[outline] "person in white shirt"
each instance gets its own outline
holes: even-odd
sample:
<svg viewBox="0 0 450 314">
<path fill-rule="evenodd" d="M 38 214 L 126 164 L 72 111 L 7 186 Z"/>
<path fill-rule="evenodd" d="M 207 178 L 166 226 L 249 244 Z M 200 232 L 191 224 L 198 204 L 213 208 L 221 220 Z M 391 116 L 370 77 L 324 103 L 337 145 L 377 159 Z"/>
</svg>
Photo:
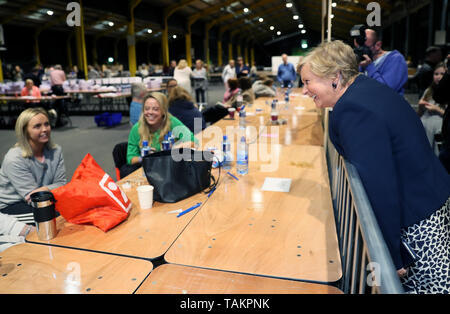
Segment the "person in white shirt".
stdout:
<svg viewBox="0 0 450 314">
<path fill-rule="evenodd" d="M 232 59 L 230 59 L 228 65 L 226 65 L 222 73 L 222 79 L 224 83 L 225 87 L 225 91 L 229 89 L 228 84 L 228 80 L 231 78 L 236 78 L 236 74 L 235 61 Z"/>
<path fill-rule="evenodd" d="M 188 91 L 190 94 L 191 92 L 191 81 L 192 71 L 190 67 L 188 67 L 187 62 L 185 59 L 181 59 L 178 64 L 174 71 L 174 77 L 178 83 L 178 85 L 182 87 Z"/>
</svg>

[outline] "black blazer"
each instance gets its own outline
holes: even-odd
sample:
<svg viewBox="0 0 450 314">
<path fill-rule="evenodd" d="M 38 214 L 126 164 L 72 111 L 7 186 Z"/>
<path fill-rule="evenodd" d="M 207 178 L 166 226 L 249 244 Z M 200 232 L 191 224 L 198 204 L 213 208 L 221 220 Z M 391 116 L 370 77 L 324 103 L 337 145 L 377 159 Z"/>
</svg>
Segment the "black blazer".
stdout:
<svg viewBox="0 0 450 314">
<path fill-rule="evenodd" d="M 401 229 L 413 225 L 426 218 L 442 207 L 450 196 L 450 177 L 432 150 L 428 142 L 422 123 L 408 102 L 391 88 L 368 77 L 360 75 L 337 102 L 330 115 L 329 130 L 330 138 L 339 153 L 357 168 L 376 217 L 397 269 L 409 266 L 413 262 L 401 242 Z"/>
</svg>

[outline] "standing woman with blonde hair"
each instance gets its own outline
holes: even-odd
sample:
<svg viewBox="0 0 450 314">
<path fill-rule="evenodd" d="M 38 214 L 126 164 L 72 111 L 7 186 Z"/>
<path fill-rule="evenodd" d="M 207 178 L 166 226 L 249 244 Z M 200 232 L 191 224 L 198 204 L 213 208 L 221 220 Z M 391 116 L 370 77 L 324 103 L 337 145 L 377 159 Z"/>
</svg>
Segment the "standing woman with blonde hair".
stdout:
<svg viewBox="0 0 450 314">
<path fill-rule="evenodd" d="M 188 67 L 187 62 L 185 59 L 181 59 L 178 64 L 174 71 L 174 77 L 177 81 L 179 86 L 183 87 L 185 89 L 190 93 L 191 93 L 191 81 L 192 71 L 190 67 Z"/>
<path fill-rule="evenodd" d="M 29 204 L 31 193 L 42 191 L 49 191 L 67 183 L 62 149 L 51 142 L 51 128 L 47 112 L 42 108 L 30 108 L 23 111 L 18 118 L 15 127 L 17 142 L 7 153 L 4 158 L 0 171 L 0 212 L 9 215 L 15 216 L 19 221 L 30 224 L 34 223 L 32 208 Z"/>
<path fill-rule="evenodd" d="M 405 290 L 414 293 L 450 293 L 450 276 L 449 272 L 450 248 L 450 177 L 432 150 L 419 117 L 406 100 L 395 91 L 386 85 L 366 76 L 358 74 L 357 60 L 352 48 L 341 41 L 332 41 L 320 45 L 312 50 L 300 63 L 301 78 L 304 84 L 303 93 L 313 98 L 317 108 L 332 107 L 329 120 L 329 136 L 337 151 L 356 168 L 361 179 L 379 226 Z"/>
</svg>

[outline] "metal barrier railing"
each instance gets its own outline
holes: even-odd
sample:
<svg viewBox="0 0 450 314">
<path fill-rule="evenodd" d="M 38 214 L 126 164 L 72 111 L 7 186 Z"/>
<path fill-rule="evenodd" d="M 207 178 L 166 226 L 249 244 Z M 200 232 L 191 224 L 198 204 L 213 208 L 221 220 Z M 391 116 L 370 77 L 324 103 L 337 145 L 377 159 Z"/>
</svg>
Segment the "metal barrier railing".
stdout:
<svg viewBox="0 0 450 314">
<path fill-rule="evenodd" d="M 340 285 L 341 290 L 350 294 L 380 293 L 385 294 L 399 294 L 404 292 L 386 244 L 383 237 L 356 168 L 342 157 L 338 153 L 328 138 L 328 132 L 326 132 L 325 146 L 334 208 L 343 270 L 343 275 Z"/>
</svg>

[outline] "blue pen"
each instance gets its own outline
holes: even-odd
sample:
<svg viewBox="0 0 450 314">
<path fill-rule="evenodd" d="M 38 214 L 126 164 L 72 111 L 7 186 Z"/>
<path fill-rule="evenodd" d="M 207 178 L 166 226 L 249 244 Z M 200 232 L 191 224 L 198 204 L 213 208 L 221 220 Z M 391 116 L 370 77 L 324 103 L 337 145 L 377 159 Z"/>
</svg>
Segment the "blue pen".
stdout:
<svg viewBox="0 0 450 314">
<path fill-rule="evenodd" d="M 229 172 L 226 173 L 235 179 L 238 180 L 240 180 L 238 178 Z"/>
<path fill-rule="evenodd" d="M 200 202 L 195 205 L 183 211 L 176 216 L 179 217 L 199 207 L 202 203 Z"/>
<path fill-rule="evenodd" d="M 209 198 L 215 190 L 216 188 L 215 186 L 209 193 L 207 197 Z"/>
</svg>

